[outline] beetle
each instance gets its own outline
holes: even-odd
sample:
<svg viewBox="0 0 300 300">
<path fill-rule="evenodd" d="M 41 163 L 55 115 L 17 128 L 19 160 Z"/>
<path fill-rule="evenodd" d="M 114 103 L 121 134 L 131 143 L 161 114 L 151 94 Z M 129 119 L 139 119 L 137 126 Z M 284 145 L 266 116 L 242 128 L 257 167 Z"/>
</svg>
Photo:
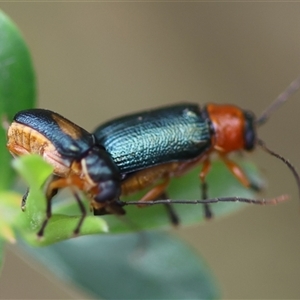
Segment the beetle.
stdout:
<svg viewBox="0 0 300 300">
<path fill-rule="evenodd" d="M 51 216 L 51 200 L 58 190 L 65 187 L 70 187 L 77 201 L 82 213 L 82 217 L 74 231 L 74 234 L 78 234 L 82 223 L 86 214 L 85 209 L 74 187 L 82 191 L 88 195 L 91 201 L 91 207 L 98 210 L 104 209 L 119 214 L 124 214 L 125 212 L 121 206 L 113 203 L 118 200 L 121 192 L 120 183 L 120 173 L 110 154 L 97 142 L 94 136 L 82 128 L 60 115 L 49 110 L 41 109 L 29 109 L 17 113 L 8 129 L 7 135 L 8 139 L 7 143 L 7 147 L 14 157 L 27 154 L 37 154 L 54 167 L 53 174 L 47 185 L 45 193 L 47 201 L 46 212 L 47 216 L 38 232 L 38 236 L 42 237 L 47 223 Z M 24 210 L 28 192 L 24 196 L 22 202 L 22 207 Z"/>
<path fill-rule="evenodd" d="M 300 195 L 300 177 L 291 163 L 265 146 L 264 142 L 257 137 L 256 127 L 266 122 L 272 112 L 300 87 L 300 78 L 295 79 L 289 86 L 257 120 L 253 113 L 230 104 L 207 104 L 202 108 L 196 103 L 182 103 L 127 115 L 109 121 L 97 127 L 93 132 L 99 142 L 111 155 L 122 175 L 122 195 L 128 195 L 144 189 L 151 186 L 150 191 L 145 194 L 140 201 L 140 205 L 148 203 L 155 204 L 154 200 L 164 194 L 172 177 L 179 177 L 197 165 L 202 164 L 202 169 L 199 175 L 202 193 L 202 199 L 208 199 L 206 178 L 211 166 L 210 158 L 212 153 L 217 153 L 220 158 L 231 172 L 243 186 L 254 189 L 259 189 L 247 177 L 243 170 L 232 160 L 228 158 L 228 154 L 237 151 L 253 151 L 257 145 L 267 152 L 283 161 L 292 172 L 296 180 Z M 205 203 L 205 217 L 209 219 L 213 216 L 207 203 Z M 168 204 L 177 201 L 163 200 L 157 202 Z M 176 217 L 171 214 L 171 219 L 176 223 Z"/>
<path fill-rule="evenodd" d="M 7 137 L 7 147 L 13 156 L 19 156 L 29 154 L 38 154 L 53 167 L 53 174 L 47 182 L 45 189 L 45 194 L 47 203 L 46 208 L 46 217 L 40 229 L 37 234 L 40 238 L 44 235 L 44 231 L 52 214 L 51 201 L 59 190 L 69 186 L 80 208 L 82 215 L 73 233 L 77 236 L 86 215 L 86 210 L 76 190 L 81 190 L 88 196 L 95 215 L 115 214 L 120 215 L 125 215 L 124 206 L 129 204 L 120 200 L 122 181 L 122 177 L 118 167 L 111 156 L 97 140 L 95 136 L 57 113 L 49 110 L 41 109 L 28 109 L 17 113 L 14 118 L 12 123 L 8 126 Z M 232 198 L 208 199 L 204 201 L 199 200 L 198 203 L 214 203 L 220 201 L 238 201 L 249 202 L 257 204 L 274 204 L 287 198 L 283 197 L 272 201 Z M 22 199 L 22 209 L 25 209 L 29 188 Z"/>
</svg>

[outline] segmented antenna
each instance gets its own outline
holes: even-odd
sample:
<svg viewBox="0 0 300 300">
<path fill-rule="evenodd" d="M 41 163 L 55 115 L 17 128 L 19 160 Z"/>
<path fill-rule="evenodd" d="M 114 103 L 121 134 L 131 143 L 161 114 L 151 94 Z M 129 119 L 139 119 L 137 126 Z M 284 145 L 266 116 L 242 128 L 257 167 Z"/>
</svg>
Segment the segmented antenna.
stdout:
<svg viewBox="0 0 300 300">
<path fill-rule="evenodd" d="M 284 157 L 268 148 L 262 140 L 258 139 L 257 142 L 258 145 L 266 152 L 275 157 L 279 159 L 290 169 L 293 174 L 296 181 L 298 188 L 299 198 L 300 200 L 300 177 L 297 171 L 294 166 L 290 163 L 290 161 L 284 158 Z"/>
<path fill-rule="evenodd" d="M 284 102 L 288 100 L 289 97 L 297 91 L 300 87 L 300 76 L 294 80 L 275 100 L 274 101 L 261 115 L 256 121 L 256 124 L 259 126 L 263 125 L 268 119 L 271 114 L 281 106 Z"/>
<path fill-rule="evenodd" d="M 289 195 L 281 195 L 281 196 L 270 199 L 253 199 L 238 197 L 229 197 L 213 198 L 201 200 L 173 200 L 169 199 L 150 201 L 134 201 L 122 202 L 122 206 L 131 205 L 139 205 L 141 204 L 151 206 L 151 205 L 164 204 L 206 204 L 222 202 L 242 202 L 251 204 L 262 205 L 275 205 L 285 201 L 289 199 Z"/>
<path fill-rule="evenodd" d="M 293 94 L 300 88 L 300 76 L 299 76 L 277 97 L 274 101 L 261 115 L 256 121 L 256 124 L 259 126 L 263 125 L 268 119 L 273 112 L 277 109 Z M 299 198 L 300 200 L 300 177 L 294 166 L 286 159 L 282 156 L 266 147 L 265 143 L 261 140 L 259 139 L 258 138 L 257 143 L 264 151 L 277 158 L 281 160 L 290 170 L 292 172 L 295 179 L 298 187 Z"/>
</svg>

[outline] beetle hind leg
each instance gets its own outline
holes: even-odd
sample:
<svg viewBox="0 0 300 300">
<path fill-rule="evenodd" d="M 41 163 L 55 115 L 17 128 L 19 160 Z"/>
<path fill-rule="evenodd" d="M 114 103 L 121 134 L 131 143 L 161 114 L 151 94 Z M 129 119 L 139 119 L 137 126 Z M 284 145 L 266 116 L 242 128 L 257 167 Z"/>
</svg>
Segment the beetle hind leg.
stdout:
<svg viewBox="0 0 300 300">
<path fill-rule="evenodd" d="M 161 199 L 161 200 L 168 199 L 168 197 L 165 191 L 168 186 L 170 181 L 170 177 L 165 177 L 167 178 L 164 178 L 163 182 L 159 184 L 154 187 L 143 196 L 140 200 L 141 201 L 153 201 Z M 179 218 L 174 209 L 172 205 L 168 203 L 164 204 L 164 205 L 166 209 L 169 216 L 171 222 L 173 226 L 178 226 L 180 222 Z M 146 205 L 139 205 L 139 207 L 143 207 Z"/>
<path fill-rule="evenodd" d="M 201 183 L 202 200 L 208 199 L 208 192 L 207 194 L 208 186 L 206 181 L 206 177 L 210 169 L 211 165 L 210 161 L 211 160 L 207 159 L 203 162 L 203 166 L 201 171 L 199 175 Z M 209 220 L 210 219 L 213 217 L 213 214 L 209 205 L 210 204 L 205 203 L 204 206 L 204 215 L 205 219 Z"/>
<path fill-rule="evenodd" d="M 167 213 L 171 222 L 173 226 L 177 227 L 180 223 L 180 219 L 174 208 L 174 207 L 171 203 L 168 203 L 164 204 L 165 209 L 166 207 Z M 155 200 L 165 200 L 169 199 L 169 198 L 166 192 L 164 192 Z"/>
<path fill-rule="evenodd" d="M 261 192 L 263 190 L 263 186 L 258 184 L 255 182 L 250 181 L 250 183 L 249 188 L 255 192 Z"/>
</svg>

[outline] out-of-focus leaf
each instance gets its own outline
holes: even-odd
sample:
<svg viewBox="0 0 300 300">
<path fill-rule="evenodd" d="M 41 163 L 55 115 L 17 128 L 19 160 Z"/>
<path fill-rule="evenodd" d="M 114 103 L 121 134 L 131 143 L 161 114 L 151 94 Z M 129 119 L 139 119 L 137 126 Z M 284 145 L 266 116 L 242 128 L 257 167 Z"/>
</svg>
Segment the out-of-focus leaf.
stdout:
<svg viewBox="0 0 300 300">
<path fill-rule="evenodd" d="M 14 192 L 0 192 L 0 240 L 1 238 L 8 241 L 9 242 L 14 243 L 15 241 L 15 233 L 13 228 L 16 221 L 21 213 L 20 206 L 21 199 L 20 195 Z"/>
<path fill-rule="evenodd" d="M 133 230 L 134 228 L 145 229 L 166 228 L 170 228 L 170 221 L 166 209 L 163 205 L 157 205 L 155 206 L 142 208 L 132 207 L 125 207 L 128 212 L 124 219 L 113 217 L 115 216 L 104 216 L 108 223 L 111 232 L 127 232 Z M 256 199 L 257 197 L 254 192 L 242 186 L 232 175 L 221 161 L 215 161 L 207 178 L 209 198 L 219 197 L 236 196 Z M 173 179 L 168 190 L 171 199 L 186 199 L 190 200 L 201 199 L 200 183 L 199 178 L 199 167 L 182 177 Z M 192 225 L 204 221 L 204 213 L 202 204 L 178 204 L 173 206 L 180 219 L 182 225 Z M 225 216 L 238 210 L 250 206 L 248 204 L 233 202 L 223 203 L 210 204 L 210 206 L 215 218 Z M 258 186 L 262 186 L 263 182 L 256 167 L 253 164 L 249 163 L 241 163 L 241 165 L 248 175 Z M 142 194 L 138 194 L 125 199 L 128 201 L 133 200 L 138 200 Z M 258 204 L 257 209 L 262 208 Z"/>
<path fill-rule="evenodd" d="M 72 282 L 78 287 L 82 288 L 97 298 L 107 299 L 219 299 L 219 291 L 209 269 L 201 258 L 192 250 L 177 238 L 161 233 L 145 233 L 118 236 L 84 237 L 78 239 L 67 241 L 44 248 L 34 249 L 28 249 L 30 253 L 43 262 L 55 275 Z"/>
<path fill-rule="evenodd" d="M 35 103 L 36 92 L 34 71 L 30 55 L 24 39 L 15 25 L 1 10 L 0 12 L 0 122 L 2 123 L 5 117 L 9 122 L 13 117 L 15 113 L 23 109 L 33 107 Z M 12 185 L 13 171 L 10 166 L 11 156 L 6 148 L 6 130 L 0 125 L 0 191 L 7 188 Z"/>
</svg>

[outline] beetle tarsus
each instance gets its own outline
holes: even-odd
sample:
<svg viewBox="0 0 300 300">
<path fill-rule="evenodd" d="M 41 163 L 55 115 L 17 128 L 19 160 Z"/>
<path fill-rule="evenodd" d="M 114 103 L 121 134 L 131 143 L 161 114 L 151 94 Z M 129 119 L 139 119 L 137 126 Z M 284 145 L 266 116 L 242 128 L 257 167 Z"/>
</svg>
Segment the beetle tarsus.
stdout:
<svg viewBox="0 0 300 300">
<path fill-rule="evenodd" d="M 255 192 L 261 192 L 263 190 L 263 186 L 258 184 L 254 182 L 250 182 L 249 188 Z"/>
<path fill-rule="evenodd" d="M 37 234 L 38 239 L 41 239 L 44 235 L 44 231 L 46 226 L 48 222 L 48 219 L 49 218 L 45 219 L 40 229 Z"/>
<path fill-rule="evenodd" d="M 204 215 L 206 220 L 211 220 L 213 218 L 213 214 L 212 212 L 209 204 L 205 203 L 204 206 Z"/>
<path fill-rule="evenodd" d="M 24 212 L 26 208 L 26 203 L 30 189 L 28 188 L 27 188 L 25 193 L 22 198 L 21 205 L 21 210 Z"/>
</svg>

